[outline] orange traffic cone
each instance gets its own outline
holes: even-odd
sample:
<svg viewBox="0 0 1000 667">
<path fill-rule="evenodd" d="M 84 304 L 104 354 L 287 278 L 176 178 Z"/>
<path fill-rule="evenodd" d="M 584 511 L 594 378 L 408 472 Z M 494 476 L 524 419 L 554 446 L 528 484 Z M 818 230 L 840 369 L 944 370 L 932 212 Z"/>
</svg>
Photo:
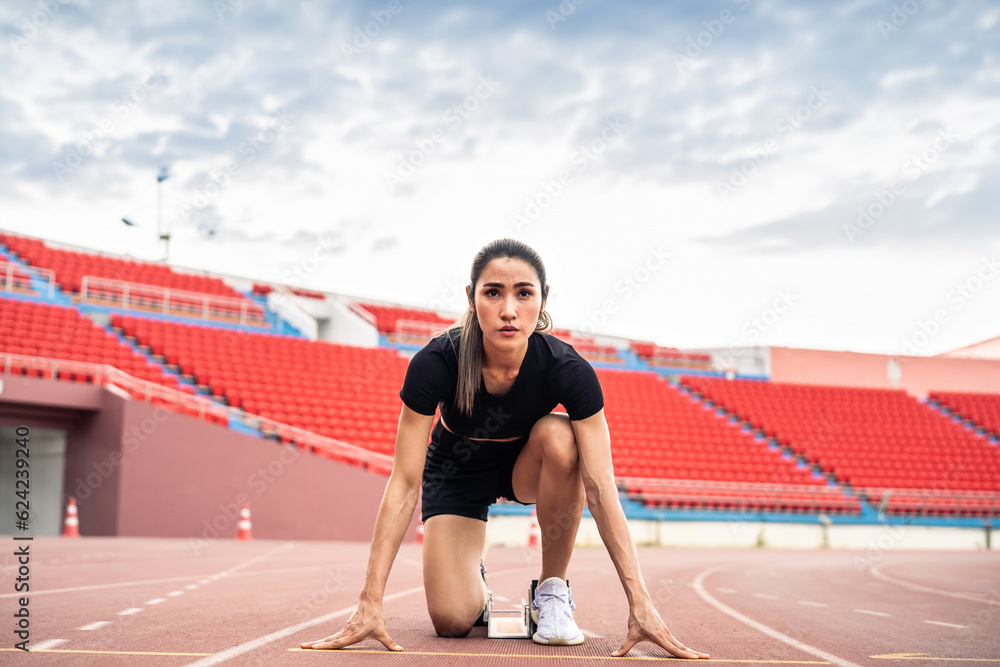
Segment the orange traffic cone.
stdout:
<svg viewBox="0 0 1000 667">
<path fill-rule="evenodd" d="M 248 503 L 243 503 L 240 513 L 240 519 L 238 523 L 238 527 L 237 540 L 252 540 L 250 513 L 250 511 Z"/>
<path fill-rule="evenodd" d="M 528 544 L 529 547 L 540 547 L 540 529 L 537 520 L 536 508 L 531 508 L 530 517 Z"/>
<path fill-rule="evenodd" d="M 78 527 L 79 525 L 76 502 L 74 497 L 70 497 L 68 501 L 62 534 L 62 537 L 78 538 L 80 536 Z"/>
<path fill-rule="evenodd" d="M 422 545 L 424 540 L 424 523 L 420 521 L 416 529 L 416 545 Z"/>
</svg>

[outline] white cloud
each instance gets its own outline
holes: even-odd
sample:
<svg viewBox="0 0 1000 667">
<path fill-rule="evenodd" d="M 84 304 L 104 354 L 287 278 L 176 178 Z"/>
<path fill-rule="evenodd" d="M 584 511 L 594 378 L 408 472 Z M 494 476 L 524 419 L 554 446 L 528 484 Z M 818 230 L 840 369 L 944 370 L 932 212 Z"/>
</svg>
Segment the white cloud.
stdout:
<svg viewBox="0 0 1000 667">
<path fill-rule="evenodd" d="M 877 3 L 830 6 L 804 2 L 776 11 L 752 5 L 680 71 L 672 56 L 722 11 L 704 6 L 586 5 L 552 31 L 536 4 L 430 9 L 410 3 L 348 63 L 340 46 L 370 19 L 368 6 L 341 8 L 242 5 L 221 20 L 201 3 L 172 3 L 170 14 L 93 3 L 67 4 L 43 31 L 5 59 L 0 125 L 3 227 L 55 240 L 154 257 L 157 169 L 169 164 L 173 177 L 164 184 L 164 219 L 175 227 L 174 257 L 183 264 L 278 281 L 309 252 L 309 240 L 337 230 L 346 249 L 307 278 L 308 286 L 428 307 L 457 276 L 464 281 L 475 250 L 496 237 L 515 235 L 538 249 L 549 266 L 557 321 L 579 327 L 647 248 L 663 244 L 676 250 L 675 259 L 602 326 L 606 332 L 680 346 L 729 345 L 756 308 L 784 284 L 802 291 L 802 302 L 764 338 L 766 343 L 893 353 L 903 332 L 925 314 L 927 292 L 948 287 L 976 253 L 1000 246 L 989 185 L 996 180 L 997 98 L 997 13 L 928 5 L 885 41 L 875 25 L 886 9 Z M 877 225 L 851 245 L 841 229 L 948 126 L 960 138 L 922 171 Z M 998 334 L 984 315 L 1000 306 L 1000 290 L 987 291 L 934 342 L 960 345 Z M 108 117 L 115 122 L 81 166 L 59 183 L 50 165 Z M 729 201 L 721 201 L 716 186 L 770 139 L 778 146 Z M 439 128 L 446 138 L 393 193 L 384 176 Z M 573 177 L 530 225 L 518 230 L 511 220 L 563 170 Z M 629 127 L 583 170 L 574 167 L 573 156 L 617 116 Z M 122 116 L 113 105 L 155 64 L 167 78 Z M 479 78 L 493 76 L 501 86 L 454 126 L 445 114 L 475 93 Z M 235 160 L 241 170 L 187 220 L 180 212 Z M 789 134 L 780 123 L 823 85 L 833 93 Z M 282 108 L 295 117 L 252 152 L 239 150 Z M 35 5 L 7 6 L 7 27 Z M 211 242 L 198 233 L 198 224 L 218 227 Z M 122 215 L 143 225 L 125 233 Z"/>
</svg>

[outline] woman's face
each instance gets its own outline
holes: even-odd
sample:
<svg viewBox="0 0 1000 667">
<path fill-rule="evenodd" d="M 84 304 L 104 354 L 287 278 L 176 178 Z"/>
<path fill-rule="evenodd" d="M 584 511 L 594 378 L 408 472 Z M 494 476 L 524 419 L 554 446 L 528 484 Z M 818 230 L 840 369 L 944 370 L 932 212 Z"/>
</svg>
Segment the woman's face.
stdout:
<svg viewBox="0 0 1000 667">
<path fill-rule="evenodd" d="M 499 258 L 489 261 L 476 284 L 473 302 L 478 319 L 484 335 L 484 344 L 504 350 L 515 350 L 525 344 L 534 331 L 541 311 L 545 304 L 541 297 L 541 286 L 537 274 L 529 264 L 521 260 L 509 258 Z M 514 330 L 504 333 L 505 328 Z"/>
</svg>

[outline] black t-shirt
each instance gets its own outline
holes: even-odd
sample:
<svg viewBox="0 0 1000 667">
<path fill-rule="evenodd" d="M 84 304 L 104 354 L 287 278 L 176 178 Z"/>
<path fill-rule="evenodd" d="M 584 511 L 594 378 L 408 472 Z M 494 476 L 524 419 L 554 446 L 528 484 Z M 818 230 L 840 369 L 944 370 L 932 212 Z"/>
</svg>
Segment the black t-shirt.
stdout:
<svg viewBox="0 0 1000 667">
<path fill-rule="evenodd" d="M 460 343 L 460 330 L 456 328 L 445 332 L 432 339 L 411 358 L 399 396 L 406 405 L 416 412 L 425 415 L 433 415 L 438 405 L 449 430 L 460 436 L 493 439 L 527 436 L 535 422 L 561 403 L 572 420 L 582 420 L 595 414 L 604 407 L 604 397 L 597 375 L 592 366 L 570 344 L 551 335 L 535 332 L 528 338 L 528 348 L 515 381 L 507 393 L 499 397 L 488 393 L 483 378 L 475 398 L 471 418 L 460 412 L 455 404 L 458 370 L 458 354 Z"/>
</svg>

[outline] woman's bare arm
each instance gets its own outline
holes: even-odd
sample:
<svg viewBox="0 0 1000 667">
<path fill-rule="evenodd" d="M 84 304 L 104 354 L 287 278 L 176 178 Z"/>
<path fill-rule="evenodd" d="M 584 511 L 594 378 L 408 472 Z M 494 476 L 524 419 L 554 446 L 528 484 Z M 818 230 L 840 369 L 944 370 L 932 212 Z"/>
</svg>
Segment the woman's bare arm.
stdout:
<svg viewBox="0 0 1000 667">
<path fill-rule="evenodd" d="M 635 643 L 646 640 L 656 643 L 675 656 L 687 658 L 709 658 L 708 654 L 689 649 L 672 635 L 654 607 L 639 568 L 637 552 L 621 505 L 614 477 L 610 445 L 610 433 L 602 410 L 587 419 L 571 421 L 578 447 L 581 469 L 589 509 L 594 518 L 603 541 L 615 566 L 625 591 L 630 607 L 629 631 L 625 643 L 612 655 L 619 656 L 626 655 Z"/>
<path fill-rule="evenodd" d="M 422 415 L 413 411 L 404 404 L 400 415 L 392 470 L 379 508 L 374 530 L 365 582 L 360 599 L 381 602 L 389 572 L 412 516 L 418 499 L 429 434 L 434 417 Z"/>
<path fill-rule="evenodd" d="M 379 507 L 373 533 L 365 582 L 361 592 L 358 607 L 344 628 L 322 640 L 302 643 L 301 648 L 333 649 L 348 646 L 368 638 L 375 638 L 391 650 L 403 650 L 387 633 L 382 612 L 382 604 L 385 587 L 391 567 L 412 517 L 418 499 L 428 439 L 434 417 L 416 413 L 404 404 L 399 419 L 392 470 Z"/>
</svg>

